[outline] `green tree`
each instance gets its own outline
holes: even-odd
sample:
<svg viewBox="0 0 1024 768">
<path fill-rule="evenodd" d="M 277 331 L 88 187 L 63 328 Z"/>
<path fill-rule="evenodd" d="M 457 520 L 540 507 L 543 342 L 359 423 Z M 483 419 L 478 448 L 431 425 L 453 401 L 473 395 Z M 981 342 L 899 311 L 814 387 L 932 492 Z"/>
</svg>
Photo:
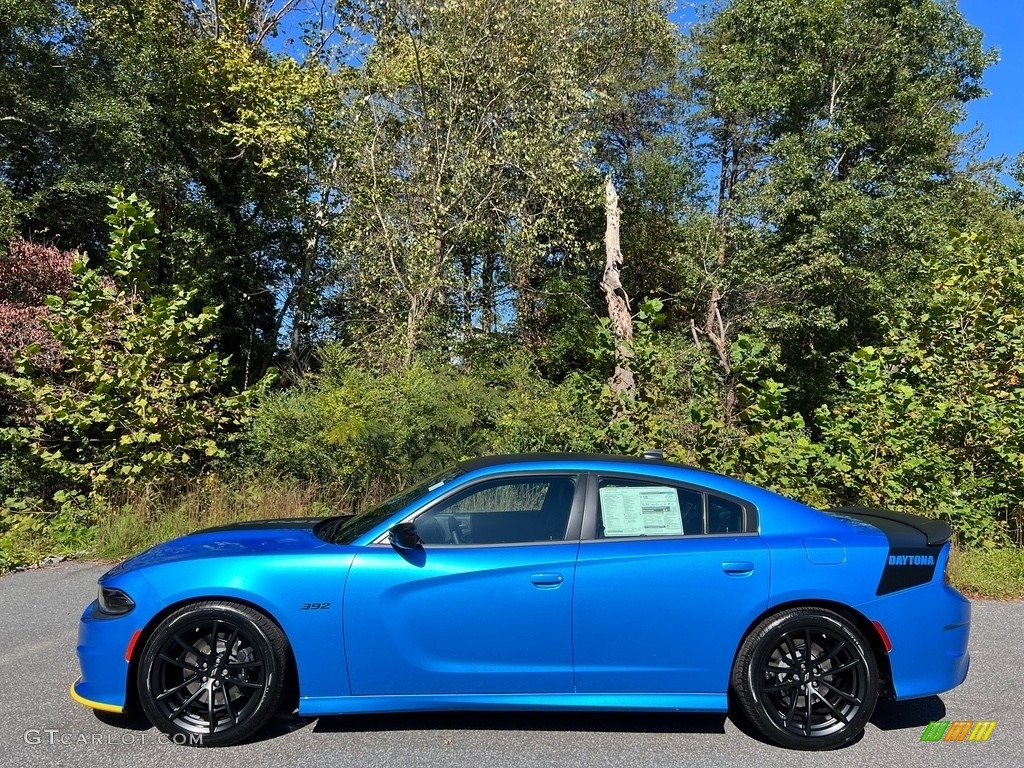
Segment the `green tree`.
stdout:
<svg viewBox="0 0 1024 768">
<path fill-rule="evenodd" d="M 580 216 L 601 218 L 600 146 L 605 118 L 628 109 L 638 87 L 624 73 L 637 73 L 654 51 L 673 50 L 670 27 L 660 2 L 622 4 L 596 0 L 585 2 L 478 2 L 427 0 L 423 2 L 351 3 L 350 9 L 359 38 L 371 40 L 350 107 L 350 122 L 359 127 L 345 219 L 346 279 L 361 310 L 373 337 L 373 350 L 388 350 L 391 359 L 408 365 L 429 336 L 441 351 L 476 335 L 515 325 L 521 337 L 535 328 L 544 302 L 540 276 L 580 250 Z M 597 234 L 592 256 L 601 245 Z"/>
<path fill-rule="evenodd" d="M 723 385 L 723 409 L 728 418 L 737 408 L 731 344 L 740 332 L 754 333 L 771 342 L 765 352 L 779 360 L 785 379 L 806 409 L 825 398 L 833 385 L 835 362 L 877 336 L 876 314 L 912 293 L 921 256 L 939 243 L 950 224 L 962 226 L 954 197 L 962 144 L 954 128 L 963 119 L 965 102 L 982 95 L 981 75 L 993 57 L 982 48 L 981 35 L 948 0 L 924 0 L 912 3 L 887 0 L 732 0 L 693 31 L 693 83 L 696 105 L 695 128 L 704 138 L 702 153 L 715 172 L 710 192 L 714 221 L 703 250 L 694 254 L 697 271 L 706 277 L 680 297 L 692 308 L 693 335 L 713 353 Z"/>
<path fill-rule="evenodd" d="M 0 386 L 27 417 L 2 429 L 3 441 L 27 446 L 42 471 L 58 479 L 54 501 L 64 502 L 79 494 L 87 496 L 193 472 L 210 460 L 224 455 L 224 442 L 231 429 L 239 425 L 259 387 L 235 395 L 227 390 L 227 360 L 211 350 L 211 329 L 219 309 L 210 306 L 197 313 L 189 310 L 196 294 L 179 288 L 169 297 L 152 293 L 153 265 L 158 259 L 154 210 L 146 202 L 119 192 L 109 200 L 113 211 L 107 219 L 112 231 L 108 259 L 114 268 L 112 280 L 87 267 L 84 258 L 74 265 L 75 283 L 64 297 L 52 296 L 46 301 L 51 314 L 47 324 L 59 349 L 60 365 L 42 367 L 33 359 L 31 346 L 16 363 L 14 374 L 0 373 Z"/>
<path fill-rule="evenodd" d="M 330 146 L 345 145 L 334 137 L 326 140 L 322 129 L 333 114 L 316 101 L 332 89 L 316 13 L 293 2 L 182 2 L 178 0 L 143 0 L 129 4 L 107 0 L 0 0 L 0 173 L 0 231 L 55 242 L 65 249 L 82 249 L 102 272 L 106 256 L 105 195 L 117 183 L 138 191 L 153 204 L 165 240 L 153 278 L 156 289 L 182 283 L 196 290 L 202 302 L 223 307 L 213 328 L 219 351 L 234 358 L 236 382 L 255 381 L 275 358 L 280 339 L 288 329 L 308 327 L 319 275 L 326 263 L 323 210 L 336 207 L 337 190 L 323 191 Z M 288 47 L 295 57 L 270 50 L 285 25 L 302 31 L 302 43 Z"/>
</svg>

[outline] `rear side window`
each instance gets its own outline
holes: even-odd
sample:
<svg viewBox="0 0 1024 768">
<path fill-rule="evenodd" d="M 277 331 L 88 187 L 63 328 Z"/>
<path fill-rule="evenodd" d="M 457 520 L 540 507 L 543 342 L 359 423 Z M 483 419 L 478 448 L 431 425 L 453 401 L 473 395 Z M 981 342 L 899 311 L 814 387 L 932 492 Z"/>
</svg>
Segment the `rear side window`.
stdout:
<svg viewBox="0 0 1024 768">
<path fill-rule="evenodd" d="M 742 507 L 733 501 L 712 495 L 708 495 L 708 513 L 707 517 L 708 527 L 708 533 L 735 533 L 744 531 L 744 512 Z"/>
<path fill-rule="evenodd" d="M 744 507 L 735 501 L 713 494 L 653 481 L 613 478 L 601 478 L 598 487 L 596 538 L 657 537 L 736 533 L 745 532 L 747 517 Z"/>
</svg>

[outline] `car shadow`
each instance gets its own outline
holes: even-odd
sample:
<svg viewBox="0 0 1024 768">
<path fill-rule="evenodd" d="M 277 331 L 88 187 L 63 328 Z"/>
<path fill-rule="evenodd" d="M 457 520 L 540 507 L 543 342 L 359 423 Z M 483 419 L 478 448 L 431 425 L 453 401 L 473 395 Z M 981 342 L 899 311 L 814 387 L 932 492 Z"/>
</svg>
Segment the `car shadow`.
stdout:
<svg viewBox="0 0 1024 768">
<path fill-rule="evenodd" d="M 315 718 L 298 717 L 298 715 L 281 713 L 274 717 L 257 732 L 238 744 L 251 744 L 273 739 L 304 728 L 315 722 Z M 94 714 L 98 720 L 107 725 L 129 731 L 147 731 L 155 728 L 142 712 L 116 713 L 111 713 L 94 710 Z"/>
<path fill-rule="evenodd" d="M 295 714 L 280 714 L 243 743 L 256 743 L 276 738 L 313 725 L 313 733 L 361 733 L 417 731 L 564 731 L 568 732 L 724 734 L 727 719 L 747 737 L 772 747 L 781 748 L 767 739 L 749 723 L 735 708 L 729 715 L 716 713 L 607 712 L 471 711 L 423 712 L 302 717 Z M 945 718 L 947 707 L 937 695 L 904 702 L 880 700 L 870 722 L 881 730 L 918 729 Z M 95 711 L 96 718 L 107 725 L 131 731 L 146 731 L 153 727 L 143 713 L 117 714 Z M 858 736 L 849 746 L 860 741 Z"/>
<path fill-rule="evenodd" d="M 879 700 L 869 722 L 880 730 L 885 731 L 907 729 L 920 729 L 926 727 L 930 722 L 944 719 L 946 712 L 945 704 L 937 695 L 923 698 L 899 702 L 886 699 Z M 747 719 L 739 710 L 738 705 L 730 701 L 730 719 L 738 729 L 750 738 L 773 747 L 779 746 L 764 737 Z M 864 737 L 863 733 L 842 747 L 844 749 L 859 743 Z"/>
<path fill-rule="evenodd" d="M 141 713 L 113 713 L 96 710 L 92 711 L 97 720 L 107 725 L 125 730 L 136 731 L 145 731 L 151 729 L 153 726 L 145 715 Z"/>
<path fill-rule="evenodd" d="M 927 697 L 905 701 L 879 700 L 870 722 L 881 730 L 920 729 L 925 727 L 934 721 L 942 721 L 946 715 L 946 706 L 940 697 L 932 695 Z"/>
<path fill-rule="evenodd" d="M 322 716 L 318 720 L 313 732 L 342 733 L 393 731 L 450 731 L 454 730 L 537 731 L 656 733 L 723 733 L 727 715 L 711 713 L 592 712 L 447 711 L 435 712 L 346 715 L 340 716 Z"/>
</svg>

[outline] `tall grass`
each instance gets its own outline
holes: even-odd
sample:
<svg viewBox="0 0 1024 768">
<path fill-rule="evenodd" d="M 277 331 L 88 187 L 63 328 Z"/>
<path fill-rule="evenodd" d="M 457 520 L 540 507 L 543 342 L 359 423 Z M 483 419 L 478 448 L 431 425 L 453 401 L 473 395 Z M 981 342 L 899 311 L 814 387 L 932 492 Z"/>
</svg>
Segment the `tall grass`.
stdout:
<svg viewBox="0 0 1024 768">
<path fill-rule="evenodd" d="M 950 556 L 948 571 L 951 581 L 956 588 L 969 597 L 980 597 L 1002 599 L 1024 599 L 1024 549 L 1017 547 L 990 549 L 979 548 L 967 550 L 953 549 Z"/>
<path fill-rule="evenodd" d="M 348 514 L 357 506 L 343 490 L 273 478 L 255 478 L 228 481 L 216 476 L 209 476 L 183 487 L 157 489 L 148 488 L 112 504 L 97 525 L 93 554 L 100 559 L 120 559 L 140 551 L 156 543 L 204 528 L 251 520 Z"/>
</svg>

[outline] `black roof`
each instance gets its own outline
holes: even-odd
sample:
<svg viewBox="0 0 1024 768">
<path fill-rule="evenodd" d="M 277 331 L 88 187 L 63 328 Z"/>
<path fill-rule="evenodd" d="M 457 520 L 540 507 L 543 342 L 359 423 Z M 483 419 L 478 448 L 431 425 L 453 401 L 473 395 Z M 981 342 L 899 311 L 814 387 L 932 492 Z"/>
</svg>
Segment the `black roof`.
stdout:
<svg viewBox="0 0 1024 768">
<path fill-rule="evenodd" d="M 614 463 L 625 463 L 643 465 L 649 465 L 690 466 L 683 464 L 668 461 L 662 458 L 588 453 L 552 453 L 532 453 L 497 455 L 487 456 L 466 460 L 458 463 L 459 468 L 468 471 L 499 465 L 534 462 L 567 462 L 592 461 Z"/>
</svg>

